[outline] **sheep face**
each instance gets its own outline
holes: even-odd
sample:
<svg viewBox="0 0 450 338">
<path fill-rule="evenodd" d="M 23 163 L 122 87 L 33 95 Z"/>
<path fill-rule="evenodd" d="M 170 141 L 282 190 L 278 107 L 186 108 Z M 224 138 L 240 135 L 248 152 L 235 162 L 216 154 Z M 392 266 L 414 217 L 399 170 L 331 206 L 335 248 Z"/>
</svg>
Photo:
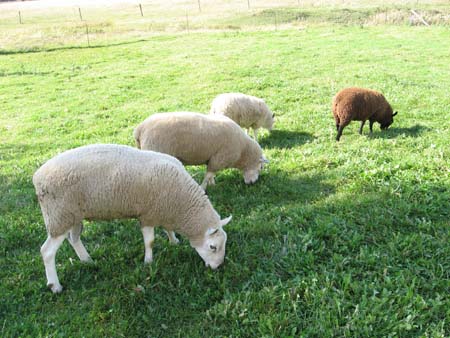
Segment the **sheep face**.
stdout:
<svg viewBox="0 0 450 338">
<path fill-rule="evenodd" d="M 263 119 L 260 123 L 260 127 L 261 126 L 271 131 L 273 127 L 275 114 L 271 112 L 266 103 L 262 100 L 261 99 L 258 103 L 258 107 L 260 111 L 260 112 L 264 118 Z"/>
<path fill-rule="evenodd" d="M 204 239 L 201 245 L 194 247 L 205 263 L 206 267 L 211 267 L 213 270 L 216 269 L 223 263 L 225 255 L 225 249 L 227 238 L 227 233 L 221 228 L 225 225 L 231 220 L 232 216 L 220 221 L 219 227 L 215 228 L 210 228 L 206 231 Z"/>
<path fill-rule="evenodd" d="M 380 126 L 381 130 L 383 130 L 388 129 L 388 128 L 393 122 L 393 117 L 399 112 L 396 112 L 392 114 L 392 109 L 390 113 L 389 112 L 387 118 L 380 122 Z"/>
<path fill-rule="evenodd" d="M 245 183 L 248 184 L 252 184 L 256 182 L 258 180 L 260 171 L 263 169 L 265 164 L 269 162 L 266 158 L 262 155 L 256 165 L 244 170 L 243 174 Z"/>
<path fill-rule="evenodd" d="M 270 113 L 267 117 L 265 122 L 265 126 L 270 132 L 273 129 L 275 114 L 270 112 Z"/>
</svg>

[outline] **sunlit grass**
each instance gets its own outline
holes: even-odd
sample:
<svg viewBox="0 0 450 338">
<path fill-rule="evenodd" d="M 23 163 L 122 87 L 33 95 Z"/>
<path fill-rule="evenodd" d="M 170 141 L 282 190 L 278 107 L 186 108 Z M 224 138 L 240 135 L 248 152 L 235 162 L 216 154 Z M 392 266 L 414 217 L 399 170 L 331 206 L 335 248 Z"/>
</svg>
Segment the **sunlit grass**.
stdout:
<svg viewBox="0 0 450 338">
<path fill-rule="evenodd" d="M 200 8 L 196 0 L 121 2 L 113 1 L 58 2 L 48 1 L 0 3 L 0 54 L 22 50 L 37 50 L 76 46 L 102 45 L 168 34 L 216 31 L 241 31 L 299 29 L 320 25 L 358 25 L 362 26 L 385 25 L 423 25 L 420 21 L 411 14 L 410 10 L 414 8 L 432 25 L 450 26 L 450 8 L 447 0 L 400 1 L 388 2 L 383 0 L 371 1 L 348 1 L 332 0 L 328 1 L 264 0 L 256 0 L 200 1 Z M 142 9 L 142 17 L 139 2 Z"/>
<path fill-rule="evenodd" d="M 297 29 L 216 32 L 166 33 L 138 41 L 119 34 L 117 42 L 91 48 L 62 36 L 64 48 L 43 52 L 24 53 L 22 43 L 0 56 L 0 336 L 74 336 L 179 337 L 303 337 L 445 337 L 449 335 L 450 249 L 449 243 L 450 177 L 449 106 L 450 76 L 447 27 L 367 26 L 324 23 Z M 82 239 L 96 263 L 83 266 L 66 242 L 57 255 L 57 269 L 65 292 L 55 297 L 45 286 L 45 275 L 39 249 L 47 235 L 31 181 L 33 173 L 44 161 L 69 148 L 92 143 L 116 143 L 133 145 L 132 129 L 153 112 L 184 110 L 206 112 L 215 94 L 237 91 L 263 97 L 277 116 L 275 130 L 261 138 L 261 145 L 271 162 L 256 184 L 246 187 L 239 172 L 229 169 L 217 174 L 216 185 L 207 191 L 212 204 L 222 216 L 234 214 L 229 227 L 226 263 L 219 271 L 210 272 L 184 238 L 179 246 L 171 246 L 160 231 L 154 247 L 155 263 L 144 267 L 142 238 L 136 221 L 87 222 Z M 340 142 L 336 144 L 330 99 L 338 90 L 351 84 L 381 90 L 399 113 L 390 129 L 382 133 L 376 125 L 373 135 L 359 135 L 356 121 L 346 128 Z M 200 183 L 205 168 L 187 168 Z M 105 29 L 121 24 L 105 18 Z M 55 48 L 56 42 L 44 42 L 43 49 Z"/>
</svg>

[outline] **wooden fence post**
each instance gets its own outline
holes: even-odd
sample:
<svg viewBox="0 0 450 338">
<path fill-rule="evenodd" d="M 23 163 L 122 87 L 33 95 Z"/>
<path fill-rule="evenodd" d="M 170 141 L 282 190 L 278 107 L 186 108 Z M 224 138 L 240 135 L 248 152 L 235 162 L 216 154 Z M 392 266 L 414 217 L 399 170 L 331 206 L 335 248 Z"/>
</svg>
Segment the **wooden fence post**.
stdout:
<svg viewBox="0 0 450 338">
<path fill-rule="evenodd" d="M 79 13 L 80 21 L 83 21 L 82 12 L 81 14 L 81 9 L 79 6 L 78 9 Z"/>
<path fill-rule="evenodd" d="M 199 12 L 202 12 L 201 7 L 201 5 L 200 0 L 198 0 L 198 4 Z"/>
<path fill-rule="evenodd" d="M 144 16 L 143 13 L 142 5 L 140 3 L 139 5 L 140 11 L 142 18 Z"/>
<path fill-rule="evenodd" d="M 247 0 L 248 8 L 249 10 L 250 8 L 250 0 Z"/>
<path fill-rule="evenodd" d="M 22 20 L 21 13 L 22 12 L 18 11 L 19 21 L 20 24 L 22 24 Z"/>
<path fill-rule="evenodd" d="M 87 22 L 85 26 L 86 28 L 86 33 L 88 45 L 89 48 L 90 46 L 89 32 Z"/>
<path fill-rule="evenodd" d="M 186 11 L 186 29 L 188 34 L 190 33 L 189 28 L 189 22 L 188 11 Z"/>
<path fill-rule="evenodd" d="M 424 25 L 429 26 L 430 26 L 424 19 L 421 15 L 420 15 L 414 10 L 410 10 L 412 14 L 414 14 Z"/>
</svg>

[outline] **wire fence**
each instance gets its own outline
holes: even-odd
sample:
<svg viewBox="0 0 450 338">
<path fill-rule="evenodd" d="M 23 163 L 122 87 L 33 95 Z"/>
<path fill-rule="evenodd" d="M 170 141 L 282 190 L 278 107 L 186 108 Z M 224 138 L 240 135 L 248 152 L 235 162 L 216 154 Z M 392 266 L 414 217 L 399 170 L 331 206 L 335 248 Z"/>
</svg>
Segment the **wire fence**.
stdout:
<svg viewBox="0 0 450 338">
<path fill-rule="evenodd" d="M 450 25 L 450 1 L 428 0 L 417 0 L 390 2 L 383 0 L 368 1 L 326 0 L 321 1 L 303 0 L 225 0 L 217 1 L 207 0 L 139 1 L 125 3 L 110 1 L 71 3 L 63 3 L 49 0 L 23 3 L 0 3 L 0 50 L 31 48 L 37 48 L 85 43 L 89 46 L 119 39 L 142 37 L 158 34 L 201 31 L 258 30 L 276 30 L 288 27 L 298 28 L 307 25 L 327 22 L 334 24 L 355 24 L 360 25 L 379 24 Z"/>
</svg>

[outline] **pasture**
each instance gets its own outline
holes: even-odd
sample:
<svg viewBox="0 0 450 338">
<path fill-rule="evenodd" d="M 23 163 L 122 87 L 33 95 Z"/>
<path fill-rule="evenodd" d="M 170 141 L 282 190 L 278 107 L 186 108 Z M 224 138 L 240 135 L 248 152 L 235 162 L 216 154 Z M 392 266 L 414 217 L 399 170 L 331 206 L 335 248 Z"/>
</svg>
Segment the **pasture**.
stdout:
<svg viewBox="0 0 450 338">
<path fill-rule="evenodd" d="M 158 337 L 446 337 L 450 335 L 450 85 L 449 26 L 444 22 L 429 27 L 408 25 L 408 21 L 377 22 L 376 14 L 407 10 L 409 3 L 368 2 L 356 8 L 340 1 L 296 7 L 291 4 L 273 9 L 269 0 L 248 11 L 244 2 L 238 14 L 220 10 L 221 16 L 206 5 L 192 20 L 189 33 L 184 25 L 186 3 L 178 3 L 166 10 L 159 6 L 162 23 L 148 27 L 155 17 L 131 19 L 125 10 L 122 18 L 111 14 L 84 19 L 92 27 L 103 27 L 103 31 L 91 32 L 90 47 L 83 36 L 84 22 L 41 21 L 40 14 L 52 18 L 52 10 L 42 13 L 34 9 L 34 22 L 20 24 L 12 21 L 14 9 L 0 11 L 0 174 L 0 337 L 70 337 L 77 336 Z M 184 238 L 178 246 L 170 245 L 160 229 L 157 233 L 152 266 L 143 266 L 144 249 L 137 221 L 86 222 L 82 238 L 95 263 L 82 265 L 66 241 L 55 258 L 64 293 L 55 296 L 46 288 L 44 268 L 39 250 L 47 235 L 31 179 L 36 169 L 48 159 L 65 150 L 90 143 L 116 143 L 134 145 L 132 129 L 153 112 L 185 110 L 207 112 L 214 96 L 223 92 L 242 92 L 264 98 L 276 115 L 275 130 L 259 138 L 269 163 L 255 185 L 246 186 L 238 170 L 226 170 L 217 174 L 215 186 L 207 188 L 210 200 L 221 216 L 234 215 L 226 229 L 228 237 L 225 265 L 216 271 L 209 270 Z M 339 144 L 335 140 L 336 133 L 331 111 L 331 98 L 339 89 L 349 86 L 361 86 L 380 90 L 399 113 L 389 130 L 381 132 L 377 123 L 372 134 L 358 135 L 358 121 L 347 126 Z M 417 5 L 425 11 L 450 12 L 448 1 L 424 1 Z M 189 166 L 188 171 L 201 183 L 206 168 Z M 339 14 L 351 13 L 342 20 L 333 19 Z M 172 16 L 184 24 L 173 24 Z"/>
</svg>

